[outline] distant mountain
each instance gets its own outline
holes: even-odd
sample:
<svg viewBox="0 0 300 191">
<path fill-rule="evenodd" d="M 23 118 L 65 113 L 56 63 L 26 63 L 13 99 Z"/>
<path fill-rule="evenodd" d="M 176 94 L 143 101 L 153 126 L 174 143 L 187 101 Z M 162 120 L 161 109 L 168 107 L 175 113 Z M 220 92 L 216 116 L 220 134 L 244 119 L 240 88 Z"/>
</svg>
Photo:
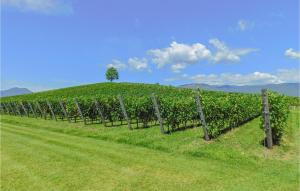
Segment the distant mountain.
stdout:
<svg viewBox="0 0 300 191">
<path fill-rule="evenodd" d="M 188 84 L 182 85 L 179 87 L 190 88 L 199 88 L 209 90 L 220 91 L 231 92 L 235 92 L 254 93 L 260 93 L 263 88 L 269 89 L 289 96 L 300 96 L 299 93 L 300 89 L 300 83 L 288 83 L 276 84 L 256 85 L 234 86 L 236 85 L 216 85 L 200 84 L 195 83 L 191 84 Z"/>
<path fill-rule="evenodd" d="M 0 96 L 3 97 L 18 95 L 25 94 L 34 93 L 26 88 L 21 88 L 15 87 L 10 89 L 5 90 L 1 90 L 0 92 Z"/>
</svg>

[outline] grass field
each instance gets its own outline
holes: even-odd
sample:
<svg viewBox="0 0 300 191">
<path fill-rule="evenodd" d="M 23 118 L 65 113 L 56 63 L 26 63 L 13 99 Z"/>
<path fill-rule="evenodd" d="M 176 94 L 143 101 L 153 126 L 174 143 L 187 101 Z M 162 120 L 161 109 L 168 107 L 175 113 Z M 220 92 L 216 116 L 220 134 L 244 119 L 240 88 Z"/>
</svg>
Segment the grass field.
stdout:
<svg viewBox="0 0 300 191">
<path fill-rule="evenodd" d="M 212 141 L 206 143 L 202 138 L 202 130 L 198 128 L 176 132 L 170 135 L 161 135 L 158 127 L 130 131 L 125 127 L 104 127 L 98 124 L 85 126 L 81 123 L 56 122 L 48 120 L 2 115 L 1 120 L 1 190 L 130 190 L 252 190 L 298 190 L 299 184 L 299 143 L 300 129 L 299 124 L 300 112 L 293 109 L 289 118 L 287 131 L 283 139 L 282 145 L 271 150 L 265 149 L 261 144 L 264 134 L 259 127 L 259 118 L 255 119 L 248 123 L 227 133 Z"/>
</svg>

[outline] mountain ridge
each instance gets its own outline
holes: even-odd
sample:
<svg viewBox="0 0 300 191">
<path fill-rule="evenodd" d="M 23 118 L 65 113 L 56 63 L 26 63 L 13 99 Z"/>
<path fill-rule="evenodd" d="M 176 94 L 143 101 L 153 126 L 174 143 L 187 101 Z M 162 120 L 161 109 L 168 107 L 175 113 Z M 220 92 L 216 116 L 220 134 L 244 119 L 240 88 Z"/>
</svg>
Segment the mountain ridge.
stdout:
<svg viewBox="0 0 300 191">
<path fill-rule="evenodd" d="M 179 87 L 184 88 L 192 88 L 196 89 L 197 88 L 201 88 L 207 90 L 219 91 L 232 92 L 253 93 L 260 93 L 262 88 L 263 89 L 267 89 L 290 96 L 300 97 L 300 83 L 288 83 L 274 84 L 254 85 L 245 85 L 241 86 L 233 85 L 212 85 L 201 83 L 193 83 L 189 84 L 184 84 L 179 86 Z"/>
<path fill-rule="evenodd" d="M 12 88 L 5 90 L 1 90 L 0 93 L 0 97 L 6 97 L 10 96 L 21 95 L 26 94 L 33 93 L 33 92 L 26 88 L 12 87 L 14 88 Z"/>
</svg>

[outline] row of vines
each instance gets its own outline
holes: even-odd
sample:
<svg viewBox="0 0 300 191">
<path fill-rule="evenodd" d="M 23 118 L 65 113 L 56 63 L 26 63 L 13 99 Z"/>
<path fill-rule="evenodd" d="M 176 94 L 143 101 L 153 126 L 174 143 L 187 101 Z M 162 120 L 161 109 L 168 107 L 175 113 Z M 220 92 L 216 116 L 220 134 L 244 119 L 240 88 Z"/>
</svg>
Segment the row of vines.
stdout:
<svg viewBox="0 0 300 191">
<path fill-rule="evenodd" d="M 82 87 L 69 88 L 27 95 L 8 97 L 1 100 L 2 111 L 5 112 L 5 105 L 8 112 L 12 108 L 18 113 L 22 115 L 31 114 L 51 116 L 51 110 L 46 100 L 50 103 L 55 115 L 63 119 L 65 117 L 61 104 L 65 109 L 70 120 L 76 120 L 80 119 L 80 113 L 82 113 L 84 119 L 92 122 L 96 121 L 100 121 L 104 122 L 106 126 L 113 126 L 118 124 L 122 124 L 126 121 L 122 112 L 119 100 L 117 96 L 122 95 L 127 114 L 132 124 L 137 124 L 133 127 L 148 127 L 156 124 L 157 118 L 150 95 L 155 92 L 164 126 L 170 131 L 201 125 L 197 108 L 195 101 L 195 91 L 188 89 L 182 89 L 166 86 L 144 84 L 116 83 L 102 83 L 102 84 L 82 86 Z M 204 113 L 208 129 L 209 136 L 213 138 L 225 131 L 241 124 L 258 116 L 261 112 L 261 103 L 260 96 L 255 94 L 230 93 L 206 91 L 201 91 L 201 103 L 204 109 Z M 96 107 L 95 100 L 99 103 L 100 110 L 103 115 L 104 120 L 100 120 L 99 112 Z M 74 100 L 76 99 L 81 111 L 80 112 Z"/>
<path fill-rule="evenodd" d="M 270 119 L 270 126 L 272 133 L 272 140 L 273 144 L 278 145 L 279 145 L 283 135 L 287 128 L 287 119 L 290 111 L 289 106 L 293 105 L 294 102 L 291 102 L 291 100 L 299 100 L 299 98 L 293 98 L 285 96 L 275 92 L 267 91 L 269 109 Z M 265 129 L 264 124 L 265 120 L 262 116 L 260 125 L 261 129 Z"/>
</svg>

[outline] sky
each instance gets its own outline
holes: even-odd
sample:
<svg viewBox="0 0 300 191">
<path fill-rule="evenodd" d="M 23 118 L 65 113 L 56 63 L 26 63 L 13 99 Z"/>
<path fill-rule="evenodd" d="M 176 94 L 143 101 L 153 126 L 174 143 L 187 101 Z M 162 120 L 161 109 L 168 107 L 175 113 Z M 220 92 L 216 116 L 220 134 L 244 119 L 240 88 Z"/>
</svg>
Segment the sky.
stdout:
<svg viewBox="0 0 300 191">
<path fill-rule="evenodd" d="M 251 85 L 275 83 L 300 82 L 299 21 L 299 0 L 253 0 L 249 1 L 231 0 L 222 1 L 218 0 L 113 0 L 108 1 L 100 0 L 1 0 L 1 89 L 6 89 L 14 87 L 26 87 L 33 91 L 40 91 L 78 85 L 101 82 L 106 82 L 105 73 L 108 67 L 114 67 L 118 69 L 120 78 L 117 82 L 129 82 L 158 83 L 168 85 L 178 85 L 190 83 L 204 83 L 214 85 Z"/>
</svg>

